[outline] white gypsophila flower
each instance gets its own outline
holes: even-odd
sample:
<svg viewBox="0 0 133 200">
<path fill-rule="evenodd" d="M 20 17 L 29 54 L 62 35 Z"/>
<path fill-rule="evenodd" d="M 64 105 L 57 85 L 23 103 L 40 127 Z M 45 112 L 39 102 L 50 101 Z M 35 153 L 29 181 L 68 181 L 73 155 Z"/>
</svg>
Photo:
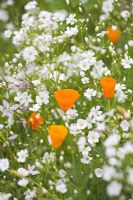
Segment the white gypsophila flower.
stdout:
<svg viewBox="0 0 133 200">
<path fill-rule="evenodd" d="M 27 200 L 33 200 L 37 197 L 36 192 L 37 191 L 33 190 L 28 189 L 28 190 L 24 192 L 24 197 L 25 195 L 24 199 Z"/>
<path fill-rule="evenodd" d="M 121 127 L 123 131 L 128 131 L 128 130 L 130 126 L 129 122 L 127 120 L 123 120 L 120 124 L 120 128 Z"/>
<path fill-rule="evenodd" d="M 99 60 L 101 61 L 97 61 L 92 69 L 92 71 L 90 73 L 91 76 L 96 79 L 99 78 L 101 78 L 102 77 L 105 70 L 105 68 L 103 66 L 103 61 Z"/>
<path fill-rule="evenodd" d="M 70 37 L 74 35 L 77 35 L 78 31 L 78 30 L 77 26 L 73 27 L 67 27 L 67 29 L 64 33 L 65 37 Z"/>
<path fill-rule="evenodd" d="M 77 128 L 80 130 L 82 130 L 86 128 L 87 126 L 87 121 L 83 119 L 78 119 L 77 122 Z"/>
<path fill-rule="evenodd" d="M 66 175 L 66 171 L 62 169 L 60 170 L 59 171 L 59 176 L 60 178 L 64 178 Z"/>
<path fill-rule="evenodd" d="M 106 156 L 110 158 L 111 157 L 117 156 L 116 155 L 116 148 L 112 146 L 107 146 L 105 150 L 105 152 Z"/>
<path fill-rule="evenodd" d="M 29 171 L 23 168 L 19 168 L 18 171 L 18 173 L 22 175 L 23 176 L 28 176 L 29 175 Z"/>
<path fill-rule="evenodd" d="M 34 105 L 28 109 L 31 111 L 32 111 L 36 112 L 39 111 L 40 107 L 41 109 L 40 105 L 36 104 L 32 104 Z"/>
<path fill-rule="evenodd" d="M 113 1 L 111 0 L 105 0 L 103 3 L 102 7 L 102 11 L 107 14 L 113 11 Z"/>
<path fill-rule="evenodd" d="M 109 181 L 116 176 L 117 173 L 116 172 L 115 168 L 112 166 L 104 166 L 103 169 L 103 176 L 102 174 L 103 180 L 108 181 Z"/>
<path fill-rule="evenodd" d="M 101 176 L 102 178 L 103 173 L 103 169 L 99 168 L 97 168 L 96 167 L 95 172 L 96 177 L 100 178 Z"/>
<path fill-rule="evenodd" d="M 90 121 L 92 122 L 90 123 L 95 123 L 100 121 L 100 122 L 104 120 L 104 114 L 103 116 L 101 109 L 100 111 L 100 106 L 95 106 L 97 107 L 92 107 L 89 113 L 87 118 L 89 119 L 87 121 L 91 122 Z"/>
<path fill-rule="evenodd" d="M 81 163 L 85 164 L 89 164 L 92 159 L 92 157 L 88 156 L 86 156 L 80 159 L 81 161 Z"/>
<path fill-rule="evenodd" d="M 85 148 L 85 147 L 87 143 L 86 138 L 87 137 L 82 136 L 78 139 L 77 144 L 80 152 L 81 151 Z"/>
<path fill-rule="evenodd" d="M 12 34 L 12 31 L 10 30 L 5 30 L 4 35 L 6 38 L 10 38 Z"/>
<path fill-rule="evenodd" d="M 111 197 L 116 197 L 120 195 L 122 188 L 122 184 L 116 181 L 112 181 L 107 187 L 107 194 Z"/>
<path fill-rule="evenodd" d="M 34 0 L 32 1 L 27 3 L 24 8 L 26 9 L 24 10 L 28 10 L 27 11 L 35 9 L 37 5 L 37 2 Z"/>
<path fill-rule="evenodd" d="M 50 152 L 49 154 L 49 152 L 45 152 L 42 160 L 43 163 L 51 163 L 55 161 L 55 153 Z"/>
<path fill-rule="evenodd" d="M 76 136 L 77 135 L 80 133 L 80 129 L 79 131 L 78 127 L 76 123 L 74 123 L 70 125 L 69 129 L 71 134 Z"/>
<path fill-rule="evenodd" d="M 70 23 L 70 25 L 74 25 L 77 21 L 77 19 L 75 19 L 76 14 L 70 14 L 68 18 L 66 18 L 66 22 L 69 26 Z"/>
<path fill-rule="evenodd" d="M 30 46 L 28 47 L 26 47 L 23 51 L 23 57 L 26 62 L 31 62 L 35 61 L 36 58 L 38 54 L 36 49 L 34 47 Z"/>
<path fill-rule="evenodd" d="M 132 64 L 133 66 L 133 59 L 131 58 L 127 55 L 125 55 L 125 56 L 121 61 L 121 63 L 124 69 L 130 69 L 131 67 Z"/>
<path fill-rule="evenodd" d="M 59 179 L 56 184 L 56 191 L 57 191 L 63 194 L 67 192 L 67 187 L 65 183 L 60 179 Z"/>
<path fill-rule="evenodd" d="M 129 18 L 131 14 L 128 10 L 124 10 L 119 14 L 121 14 L 121 18 L 122 17 L 125 19 Z"/>
<path fill-rule="evenodd" d="M 4 172 L 5 171 L 9 168 L 9 160 L 5 158 L 1 159 L 0 160 L 0 171 Z"/>
<path fill-rule="evenodd" d="M 26 187 L 29 182 L 28 179 L 22 178 L 24 179 L 20 179 L 18 182 L 18 185 L 22 187 Z"/>
<path fill-rule="evenodd" d="M 120 136 L 118 134 L 114 133 L 115 134 L 110 135 L 105 141 L 104 143 L 105 147 L 115 146 L 115 145 L 119 144 L 120 140 Z"/>
<path fill-rule="evenodd" d="M 36 166 L 34 165 L 29 165 L 28 163 L 28 169 L 29 175 L 36 175 L 40 173 L 38 170 L 34 170 Z"/>
<path fill-rule="evenodd" d="M 98 132 L 94 131 L 89 131 L 88 136 L 87 135 L 88 142 L 90 145 L 94 145 L 94 144 L 99 142 L 100 134 Z"/>
<path fill-rule="evenodd" d="M 64 165 L 64 167 L 68 168 L 69 170 L 72 166 L 73 165 L 69 162 L 66 162 Z"/>
<path fill-rule="evenodd" d="M 89 78 L 87 77 L 83 77 L 81 80 L 83 84 L 85 84 L 89 83 Z"/>
<path fill-rule="evenodd" d="M 121 159 L 125 159 L 123 158 L 128 154 L 133 154 L 133 144 L 130 142 L 125 142 L 127 143 L 123 143 L 125 144 L 117 150 L 117 156 L 121 158 Z"/>
<path fill-rule="evenodd" d="M 0 191 L 0 200 L 9 200 L 12 196 L 12 194 L 10 193 L 1 193 Z"/>
<path fill-rule="evenodd" d="M 17 94 L 18 95 L 14 97 L 14 101 L 20 102 L 21 105 L 25 105 L 26 107 L 30 102 L 31 104 L 32 100 L 31 95 L 30 95 L 26 92 L 20 93 L 22 92 L 18 92 Z"/>
<path fill-rule="evenodd" d="M 66 113 L 67 120 L 68 119 L 73 119 L 78 116 L 78 113 L 76 109 L 69 109 Z"/>
<path fill-rule="evenodd" d="M 96 90 L 94 90 L 89 88 L 84 92 L 84 96 L 90 101 L 92 100 L 92 97 L 96 96 L 96 92 L 97 94 Z"/>
<path fill-rule="evenodd" d="M 25 150 L 22 150 L 18 152 L 17 153 L 18 159 L 17 157 L 17 162 L 24 163 L 25 162 L 27 157 L 28 157 L 28 153 L 27 149 L 23 149 Z"/>
<path fill-rule="evenodd" d="M 129 46 L 132 47 L 133 47 L 133 40 L 129 40 L 128 43 Z"/>
<path fill-rule="evenodd" d="M 36 101 L 39 106 L 42 106 L 43 104 L 47 105 L 49 102 L 49 92 L 47 91 L 40 91 L 36 97 Z"/>
</svg>

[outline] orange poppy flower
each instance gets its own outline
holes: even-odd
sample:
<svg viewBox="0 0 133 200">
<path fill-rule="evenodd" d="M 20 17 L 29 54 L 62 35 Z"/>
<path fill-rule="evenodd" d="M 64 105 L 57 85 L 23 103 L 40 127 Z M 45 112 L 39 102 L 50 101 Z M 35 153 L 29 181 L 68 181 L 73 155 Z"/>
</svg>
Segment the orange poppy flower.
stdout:
<svg viewBox="0 0 133 200">
<path fill-rule="evenodd" d="M 49 137 L 51 144 L 55 149 L 59 148 L 63 143 L 63 142 L 66 137 L 68 133 L 68 131 L 64 125 L 51 125 L 48 129 Z"/>
<path fill-rule="evenodd" d="M 30 124 L 33 130 L 37 130 L 38 131 L 39 130 L 39 126 L 43 124 L 44 120 L 44 118 L 40 115 L 35 112 L 33 112 L 30 117 L 29 117 L 27 121 L 27 125 L 30 126 Z"/>
<path fill-rule="evenodd" d="M 121 33 L 120 29 L 118 28 L 115 30 L 114 31 L 112 27 L 109 27 L 107 30 L 107 36 L 110 42 L 114 43 L 114 44 L 120 39 Z"/>
<path fill-rule="evenodd" d="M 73 89 L 61 89 L 63 90 L 58 90 L 54 92 L 55 99 L 57 100 L 59 106 L 64 112 L 70 109 L 78 99 L 80 95 L 78 91 Z"/>
<path fill-rule="evenodd" d="M 101 79 L 100 82 L 103 90 L 103 94 L 106 99 L 110 99 L 114 97 L 115 86 L 116 84 L 116 80 L 111 77 L 105 77 Z"/>
</svg>

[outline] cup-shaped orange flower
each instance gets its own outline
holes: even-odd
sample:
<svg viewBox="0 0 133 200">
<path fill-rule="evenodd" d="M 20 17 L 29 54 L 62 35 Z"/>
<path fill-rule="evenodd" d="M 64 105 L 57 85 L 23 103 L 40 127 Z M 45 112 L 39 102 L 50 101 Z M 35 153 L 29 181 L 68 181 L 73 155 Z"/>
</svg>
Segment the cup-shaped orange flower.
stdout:
<svg viewBox="0 0 133 200">
<path fill-rule="evenodd" d="M 64 112 L 70 109 L 78 99 L 80 95 L 78 91 L 73 89 L 60 89 L 62 90 L 58 90 L 54 92 L 55 99 L 57 100 L 59 106 Z"/>
<path fill-rule="evenodd" d="M 107 36 L 110 42 L 115 43 L 113 44 L 117 43 L 120 38 L 121 34 L 121 32 L 119 28 L 114 29 L 111 27 L 110 26 L 107 30 Z"/>
<path fill-rule="evenodd" d="M 38 131 L 40 126 L 42 125 L 44 121 L 44 117 L 39 114 L 35 112 L 33 112 L 29 118 L 28 117 L 27 124 L 29 127 L 30 125 L 32 129 Z"/>
<path fill-rule="evenodd" d="M 106 99 L 112 99 L 114 97 L 114 93 L 116 84 L 116 80 L 111 77 L 105 77 L 101 79 L 100 82 L 103 90 L 103 94 Z"/>
<path fill-rule="evenodd" d="M 61 147 L 62 143 L 63 145 L 64 140 L 66 137 L 68 133 L 68 132 L 67 128 L 63 125 L 52 125 L 48 128 L 49 138 L 50 142 L 52 146 L 56 149 L 60 147 Z"/>
</svg>

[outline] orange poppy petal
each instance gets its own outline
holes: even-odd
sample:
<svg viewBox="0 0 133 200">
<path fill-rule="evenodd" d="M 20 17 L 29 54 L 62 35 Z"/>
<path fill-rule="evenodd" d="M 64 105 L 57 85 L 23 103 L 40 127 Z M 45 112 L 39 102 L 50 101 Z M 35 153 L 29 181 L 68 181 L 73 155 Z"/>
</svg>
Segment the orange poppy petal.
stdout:
<svg viewBox="0 0 133 200">
<path fill-rule="evenodd" d="M 107 36 L 110 42 L 113 42 L 114 44 L 120 39 L 121 33 L 120 29 L 116 28 L 118 29 L 114 30 L 113 31 L 112 27 L 109 27 L 107 30 L 108 34 L 107 32 Z"/>
<path fill-rule="evenodd" d="M 62 144 L 68 133 L 68 131 L 64 125 L 51 125 L 48 130 L 48 131 L 52 145 L 54 148 L 59 148 Z"/>
<path fill-rule="evenodd" d="M 39 130 L 39 126 L 43 124 L 44 120 L 44 118 L 40 115 L 39 115 L 35 112 L 33 112 L 30 117 L 29 117 L 27 121 L 27 125 L 30 126 L 31 124 L 32 129 L 35 130 Z"/>
<path fill-rule="evenodd" d="M 103 94 L 106 99 L 110 99 L 114 97 L 115 86 L 116 84 L 116 80 L 111 77 L 105 77 L 101 79 L 100 82 L 103 90 Z"/>
<path fill-rule="evenodd" d="M 54 92 L 55 99 L 57 100 L 59 106 L 64 112 L 70 109 L 78 99 L 80 95 L 78 91 L 73 89 L 65 89 L 61 90 L 58 90 Z"/>
</svg>

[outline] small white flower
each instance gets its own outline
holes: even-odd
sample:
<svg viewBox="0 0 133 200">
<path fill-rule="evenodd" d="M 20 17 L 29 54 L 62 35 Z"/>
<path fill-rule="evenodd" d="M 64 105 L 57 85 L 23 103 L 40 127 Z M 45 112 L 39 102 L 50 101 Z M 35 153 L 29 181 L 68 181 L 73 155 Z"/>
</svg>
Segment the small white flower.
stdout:
<svg viewBox="0 0 133 200">
<path fill-rule="evenodd" d="M 66 175 L 66 170 L 65 172 L 62 168 L 59 172 L 59 174 L 60 178 L 64 178 Z"/>
<path fill-rule="evenodd" d="M 56 184 L 56 190 L 61 193 L 63 193 L 63 194 L 67 192 L 67 188 L 65 183 L 61 180 L 58 180 Z"/>
<path fill-rule="evenodd" d="M 96 177 L 100 178 L 101 176 L 102 178 L 103 173 L 103 169 L 99 168 L 97 168 L 96 167 L 95 172 Z"/>
<path fill-rule="evenodd" d="M 9 160 L 5 158 L 1 159 L 0 160 L 0 171 L 4 172 L 5 171 L 9 168 Z"/>
<path fill-rule="evenodd" d="M 29 174 L 28 170 L 27 170 L 23 168 L 19 168 L 18 170 L 18 174 L 19 173 L 23 176 L 28 176 Z"/>
<path fill-rule="evenodd" d="M 28 179 L 23 179 L 25 178 L 22 179 L 18 181 L 18 185 L 22 187 L 26 187 L 29 182 Z"/>
<path fill-rule="evenodd" d="M 10 193 L 1 193 L 0 191 L 0 200 L 9 200 L 12 196 L 12 194 Z"/>
<path fill-rule="evenodd" d="M 120 125 L 120 127 L 121 127 L 123 131 L 128 131 L 130 125 L 128 121 L 127 120 L 123 120 Z"/>
<path fill-rule="evenodd" d="M 87 126 L 87 121 L 83 119 L 78 119 L 77 122 L 77 128 L 80 130 L 85 129 Z"/>
<path fill-rule="evenodd" d="M 78 116 L 78 113 L 76 109 L 70 109 L 66 112 L 67 118 L 68 119 L 73 119 Z"/>
<path fill-rule="evenodd" d="M 35 9 L 37 5 L 37 2 L 34 0 L 32 1 L 27 3 L 24 8 L 26 9 L 24 10 L 28 10 L 27 11 Z"/>
<path fill-rule="evenodd" d="M 25 162 L 27 157 L 28 157 L 28 153 L 27 149 L 23 149 L 25 150 L 22 150 L 18 152 L 17 153 L 18 158 L 17 159 L 18 162 L 23 163 Z"/>
<path fill-rule="evenodd" d="M 115 181 L 111 182 L 107 187 L 107 194 L 112 197 L 116 197 L 120 195 L 122 188 L 122 184 Z"/>
<path fill-rule="evenodd" d="M 31 46 L 30 47 L 26 47 L 23 51 L 23 57 L 26 62 L 31 62 L 35 61 L 36 58 L 38 54 L 35 48 Z"/>
<path fill-rule="evenodd" d="M 105 147 L 114 146 L 118 144 L 120 140 L 120 136 L 118 134 L 114 133 L 115 134 L 110 135 L 105 141 L 104 143 Z"/>
<path fill-rule="evenodd" d="M 103 180 L 108 181 L 109 181 L 116 176 L 116 171 L 114 167 L 110 166 L 104 166 L 103 169 Z"/>
<path fill-rule="evenodd" d="M 88 139 L 88 141 L 90 145 L 94 145 L 94 144 L 99 142 L 99 140 L 100 136 L 98 132 L 94 131 L 89 131 L 89 133 L 87 137 Z"/>
<path fill-rule="evenodd" d="M 25 200 L 32 200 L 37 197 L 36 192 L 35 190 L 29 190 L 28 188 L 28 190 L 24 192 L 25 198 Z"/>
<path fill-rule="evenodd" d="M 124 56 L 126 57 L 121 60 L 121 65 L 122 63 L 123 68 L 128 69 L 132 68 L 131 67 L 132 64 L 133 66 L 133 59 L 129 57 L 126 55 Z"/>
<path fill-rule="evenodd" d="M 92 97 L 96 96 L 97 93 L 96 90 L 94 90 L 89 88 L 84 92 L 84 96 L 87 97 L 87 98 L 90 102 L 92 99 Z"/>
<path fill-rule="evenodd" d="M 45 163 L 51 163 L 55 161 L 55 153 L 50 152 L 52 153 L 46 152 L 45 151 L 42 162 Z"/>
</svg>

